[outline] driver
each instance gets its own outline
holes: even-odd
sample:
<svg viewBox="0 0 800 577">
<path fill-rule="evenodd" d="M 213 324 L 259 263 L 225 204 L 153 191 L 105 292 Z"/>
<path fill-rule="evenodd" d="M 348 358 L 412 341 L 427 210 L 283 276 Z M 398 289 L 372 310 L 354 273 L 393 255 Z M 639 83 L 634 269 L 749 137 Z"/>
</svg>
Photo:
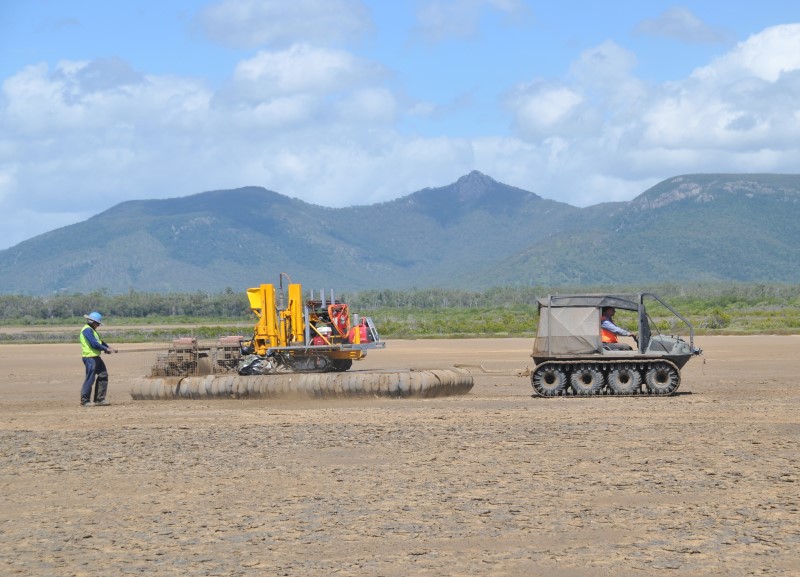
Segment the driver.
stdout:
<svg viewBox="0 0 800 577">
<path fill-rule="evenodd" d="M 627 344 L 618 342 L 618 336 L 632 337 L 636 340 L 636 334 L 628 331 L 614 324 L 613 319 L 615 312 L 615 307 L 603 307 L 602 311 L 600 327 L 602 344 L 604 348 L 611 350 L 632 350 L 631 346 Z"/>
</svg>

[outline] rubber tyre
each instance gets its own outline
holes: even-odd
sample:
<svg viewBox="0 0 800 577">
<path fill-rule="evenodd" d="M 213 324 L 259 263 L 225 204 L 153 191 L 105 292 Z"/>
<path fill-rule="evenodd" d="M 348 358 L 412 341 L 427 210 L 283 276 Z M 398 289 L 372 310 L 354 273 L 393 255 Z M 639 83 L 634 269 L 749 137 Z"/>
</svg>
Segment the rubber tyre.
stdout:
<svg viewBox="0 0 800 577">
<path fill-rule="evenodd" d="M 601 371 L 597 368 L 591 365 L 577 368 L 573 370 L 570 376 L 570 385 L 573 391 L 577 395 L 596 395 L 600 393 L 605 383 L 604 377 Z"/>
<path fill-rule="evenodd" d="M 352 359 L 334 359 L 333 362 L 334 371 L 339 372 L 344 372 L 350 369 L 353 363 Z"/>
<path fill-rule="evenodd" d="M 566 388 L 568 380 L 565 370 L 554 366 L 547 366 L 535 370 L 531 377 L 532 386 L 537 393 L 543 396 L 558 396 L 563 394 Z"/>
<path fill-rule="evenodd" d="M 637 394 L 641 392 L 641 374 L 634 368 L 627 365 L 620 365 L 611 369 L 608 374 L 608 385 L 613 394 L 626 395 Z"/>
<path fill-rule="evenodd" d="M 646 370 L 645 377 L 646 386 L 650 394 L 657 395 L 669 395 L 675 392 L 678 388 L 680 384 L 680 374 L 676 368 L 666 363 L 657 363 Z"/>
</svg>

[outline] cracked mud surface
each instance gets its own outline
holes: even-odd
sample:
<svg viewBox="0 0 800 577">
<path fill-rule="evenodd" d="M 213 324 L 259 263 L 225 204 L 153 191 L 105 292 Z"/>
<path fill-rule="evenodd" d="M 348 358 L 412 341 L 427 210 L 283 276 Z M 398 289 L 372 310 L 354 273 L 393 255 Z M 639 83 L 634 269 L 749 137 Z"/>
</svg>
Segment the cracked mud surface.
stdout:
<svg viewBox="0 0 800 577">
<path fill-rule="evenodd" d="M 0 345 L 0 574 L 5 575 L 324 575 L 495 575 L 504 576 L 797 575 L 800 571 L 800 468 L 797 458 L 800 435 L 799 337 L 698 337 L 706 354 L 685 367 L 679 396 L 665 398 L 534 399 L 527 377 L 475 375 L 475 388 L 466 396 L 424 400 L 359 399 L 330 401 L 206 400 L 132 401 L 127 382 L 146 373 L 147 353 L 130 352 L 105 357 L 111 376 L 108 407 L 80 408 L 78 402 L 82 373 L 78 345 Z M 481 363 L 489 370 L 515 371 L 531 365 L 529 339 L 394 341 L 353 368 L 445 368 L 457 363 Z"/>
</svg>

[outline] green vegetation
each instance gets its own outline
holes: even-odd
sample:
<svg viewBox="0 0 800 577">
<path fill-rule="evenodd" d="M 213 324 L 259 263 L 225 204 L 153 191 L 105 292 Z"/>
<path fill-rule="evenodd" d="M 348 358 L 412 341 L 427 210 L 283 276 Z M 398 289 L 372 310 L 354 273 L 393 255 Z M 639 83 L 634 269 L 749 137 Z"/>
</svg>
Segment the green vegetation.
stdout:
<svg viewBox="0 0 800 577">
<path fill-rule="evenodd" d="M 449 186 L 425 189 L 392 201 L 366 206 L 331 208 L 308 204 L 258 187 L 213 191 L 178 198 L 124 202 L 90 219 L 27 240 L 0 253 L 0 294 L 62 295 L 104 287 L 111 293 L 125 295 L 129 290 L 168 294 L 222 291 L 226 287 L 248 287 L 261 282 L 277 282 L 282 271 L 308 288 L 336 288 L 337 294 L 363 286 L 399 289 L 417 299 L 413 287 L 443 286 L 453 290 L 452 297 L 473 296 L 460 290 L 488 291 L 491 286 L 519 287 L 629 283 L 639 285 L 675 282 L 800 283 L 800 226 L 800 174 L 782 175 L 748 174 L 683 175 L 663 181 L 630 201 L 606 203 L 580 208 L 549 200 L 473 171 Z M 154 316 L 174 313 L 147 311 Z"/>
<path fill-rule="evenodd" d="M 551 293 L 631 293 L 639 291 L 658 294 L 693 324 L 697 334 L 800 334 L 800 285 L 758 284 L 725 284 L 661 285 L 646 287 L 506 287 L 475 291 L 433 289 L 364 291 L 342 294 L 353 312 L 373 317 L 383 338 L 417 338 L 534 336 L 537 322 L 537 299 Z M 83 325 L 83 314 L 97 309 L 105 315 L 107 324 L 103 334 L 115 342 L 155 342 L 188 335 L 206 339 L 233 334 L 249 335 L 254 320 L 245 294 L 228 289 L 220 293 L 179 293 L 169 294 L 132 292 L 115 296 L 102 291 L 85 294 L 60 294 L 47 297 L 0 295 L 0 327 L 22 327 L 26 329 L 0 331 L 0 342 L 73 342 L 72 328 Z M 666 309 L 647 304 L 649 312 L 659 330 L 681 332 L 681 326 Z M 626 327 L 632 320 L 622 315 L 618 320 Z"/>
</svg>

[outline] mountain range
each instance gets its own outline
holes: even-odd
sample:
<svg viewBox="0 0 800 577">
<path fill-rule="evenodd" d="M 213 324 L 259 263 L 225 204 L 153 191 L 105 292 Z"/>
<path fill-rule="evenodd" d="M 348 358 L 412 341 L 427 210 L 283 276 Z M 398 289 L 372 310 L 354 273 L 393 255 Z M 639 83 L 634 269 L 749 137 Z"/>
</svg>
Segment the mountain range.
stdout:
<svg viewBox="0 0 800 577">
<path fill-rule="evenodd" d="M 799 283 L 800 275 L 800 175 L 758 174 L 701 174 L 677 176 L 661 182 L 630 201 L 606 203 L 580 208 L 495 181 L 475 170 L 444 187 L 427 188 L 395 200 L 372 205 L 331 208 L 306 203 L 260 187 L 211 191 L 173 199 L 125 201 L 83 222 L 54 230 L 0 251 L 0 294 L 46 295 L 61 291 L 86 293 L 100 289 L 112 292 L 214 292 L 230 288 L 237 291 L 263 283 L 276 283 L 281 272 L 308 287 L 347 290 L 441 287 L 474 290 L 495 286 L 624 285 L 714 281 Z"/>
</svg>

